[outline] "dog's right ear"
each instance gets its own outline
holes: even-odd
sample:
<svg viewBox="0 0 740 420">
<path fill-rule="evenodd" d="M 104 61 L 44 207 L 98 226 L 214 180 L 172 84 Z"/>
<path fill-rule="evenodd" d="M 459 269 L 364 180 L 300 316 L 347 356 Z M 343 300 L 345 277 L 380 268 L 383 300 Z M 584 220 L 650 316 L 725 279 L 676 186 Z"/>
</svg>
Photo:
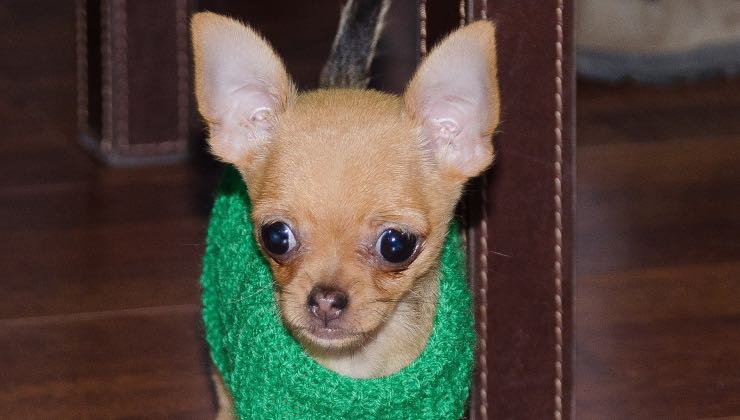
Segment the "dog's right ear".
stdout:
<svg viewBox="0 0 740 420">
<path fill-rule="evenodd" d="M 452 33 L 432 49 L 415 74 L 404 95 L 404 99 L 408 113 L 420 131 L 424 147 L 437 163 L 438 170 L 454 183 L 461 184 L 485 170 L 493 161 L 494 153 L 491 137 L 499 122 L 500 97 L 498 88 L 494 25 L 487 21 L 479 21 L 465 26 Z"/>
<path fill-rule="evenodd" d="M 212 153 L 221 160 L 240 166 L 251 165 L 262 147 L 269 139 L 278 117 L 294 99 L 295 88 L 286 71 L 283 63 L 266 41 L 254 31 L 240 22 L 214 13 L 205 12 L 195 14 L 191 21 L 195 68 L 195 88 L 199 111 L 208 124 L 210 133 L 209 143 Z"/>
</svg>

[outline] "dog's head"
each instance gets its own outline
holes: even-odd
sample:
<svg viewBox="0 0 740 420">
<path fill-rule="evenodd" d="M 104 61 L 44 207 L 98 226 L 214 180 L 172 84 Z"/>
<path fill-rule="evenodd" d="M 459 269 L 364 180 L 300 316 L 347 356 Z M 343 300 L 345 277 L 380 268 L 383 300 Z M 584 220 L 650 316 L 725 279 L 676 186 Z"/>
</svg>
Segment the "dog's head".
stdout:
<svg viewBox="0 0 740 420">
<path fill-rule="evenodd" d="M 298 94 L 278 56 L 258 34 L 235 20 L 208 13 L 196 14 L 192 23 L 196 70 L 196 92 L 200 111 L 209 125 L 211 150 L 218 158 L 237 167 L 246 181 L 253 206 L 252 218 L 257 238 L 272 266 L 277 300 L 285 323 L 301 341 L 327 349 L 355 346 L 384 326 L 401 300 L 409 298 L 420 279 L 435 275 L 437 261 L 450 219 L 464 183 L 490 165 L 494 156 L 490 136 L 498 122 L 499 109 L 493 27 L 490 23 L 475 23 L 453 33 L 429 54 L 402 97 L 366 90 L 329 89 Z"/>
</svg>

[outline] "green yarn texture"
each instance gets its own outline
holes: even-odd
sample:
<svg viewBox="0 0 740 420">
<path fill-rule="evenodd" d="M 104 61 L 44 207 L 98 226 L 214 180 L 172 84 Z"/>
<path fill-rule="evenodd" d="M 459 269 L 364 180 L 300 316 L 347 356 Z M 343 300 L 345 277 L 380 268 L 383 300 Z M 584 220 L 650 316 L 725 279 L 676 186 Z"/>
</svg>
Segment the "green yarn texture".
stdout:
<svg viewBox="0 0 740 420">
<path fill-rule="evenodd" d="M 343 418 L 372 419 L 453 419 L 462 417 L 469 391 L 475 341 L 470 291 L 465 280 L 465 262 L 459 233 L 452 223 L 441 256 L 439 300 L 432 333 L 426 347 L 416 361 L 398 372 L 382 378 L 353 379 L 328 370 L 311 359 L 282 323 L 273 295 L 271 271 L 254 238 L 249 218 L 250 204 L 244 183 L 236 170 L 229 168 L 221 184 L 211 216 L 201 279 L 204 323 L 212 357 L 233 396 L 237 415 L 243 419 L 289 418 L 294 419 Z"/>
</svg>

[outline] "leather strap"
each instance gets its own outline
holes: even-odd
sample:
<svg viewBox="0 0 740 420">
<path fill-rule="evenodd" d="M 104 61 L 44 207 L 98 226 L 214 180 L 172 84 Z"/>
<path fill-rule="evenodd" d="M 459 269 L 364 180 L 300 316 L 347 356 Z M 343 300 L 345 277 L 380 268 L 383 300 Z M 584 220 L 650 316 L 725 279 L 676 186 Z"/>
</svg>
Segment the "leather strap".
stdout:
<svg viewBox="0 0 740 420">
<path fill-rule="evenodd" d="M 76 0 L 78 88 L 78 114 L 82 143 L 109 164 L 122 165 L 176 160 L 184 157 L 187 151 L 190 119 L 190 71 L 188 37 L 188 20 L 191 7 L 188 0 L 162 0 L 153 5 L 149 3 L 125 0 Z"/>
<path fill-rule="evenodd" d="M 502 123 L 494 140 L 497 151 L 496 163 L 490 171 L 470 186 L 462 208 L 466 220 L 470 279 L 476 301 L 476 323 L 479 336 L 478 362 L 470 401 L 469 418 L 559 419 L 572 417 L 572 315 L 574 172 L 574 72 L 572 26 L 572 2 L 561 0 L 547 2 L 512 0 L 467 0 L 455 5 L 453 0 L 420 2 L 425 12 L 426 34 L 429 43 L 458 25 L 461 19 L 468 22 L 482 18 L 492 19 L 497 25 L 498 60 L 502 99 Z M 441 12 L 454 6 L 461 12 L 459 16 Z"/>
</svg>

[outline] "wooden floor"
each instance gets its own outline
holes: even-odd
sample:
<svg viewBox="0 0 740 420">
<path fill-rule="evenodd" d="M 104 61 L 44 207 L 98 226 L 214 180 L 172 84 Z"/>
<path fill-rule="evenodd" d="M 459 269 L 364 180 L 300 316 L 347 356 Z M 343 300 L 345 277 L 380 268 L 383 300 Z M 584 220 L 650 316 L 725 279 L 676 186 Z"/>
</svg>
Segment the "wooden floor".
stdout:
<svg viewBox="0 0 740 420">
<path fill-rule="evenodd" d="M 206 219 L 216 174 L 199 164 L 141 169 L 112 170 L 101 166 L 76 145 L 73 1 L 4 1 L 0 7 L 0 124 L 0 401 L 1 419 L 212 418 L 214 410 L 200 323 L 198 277 Z"/>
<path fill-rule="evenodd" d="M 214 410 L 199 319 L 197 279 L 208 208 L 218 171 L 203 162 L 169 167 L 117 170 L 102 167 L 75 145 L 74 42 L 71 1 L 27 1 L 5 2 L 0 7 L 0 124 L 0 411 L 0 418 L 19 419 L 81 418 L 210 418 Z M 671 88 L 609 87 L 581 83 L 579 95 L 577 304 L 576 411 L 578 419 L 638 419 L 740 416 L 740 81 Z M 30 13 L 42 2 L 45 14 Z"/>
<path fill-rule="evenodd" d="M 694 87 L 649 88 L 641 87 L 610 88 L 581 83 L 578 96 L 578 163 L 576 329 L 576 412 L 578 418 L 656 419 L 740 416 L 740 81 L 707 83 Z"/>
</svg>

